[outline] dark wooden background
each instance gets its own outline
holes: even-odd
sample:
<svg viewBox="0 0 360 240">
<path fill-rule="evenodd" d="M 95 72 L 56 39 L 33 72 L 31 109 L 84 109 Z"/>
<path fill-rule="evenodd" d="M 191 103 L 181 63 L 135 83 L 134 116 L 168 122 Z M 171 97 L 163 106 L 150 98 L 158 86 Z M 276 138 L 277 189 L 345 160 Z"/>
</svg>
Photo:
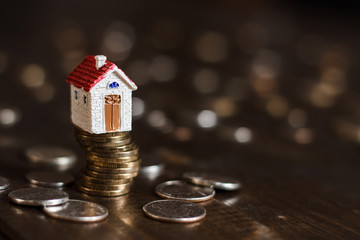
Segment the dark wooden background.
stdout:
<svg viewBox="0 0 360 240">
<path fill-rule="evenodd" d="M 9 190 L 0 193 L 0 239 L 255 239 L 360 239 L 359 144 L 360 140 L 359 55 L 359 18 L 357 5 L 351 3 L 286 1 L 253 1 L 245 3 L 241 1 L 105 1 L 101 2 L 77 1 L 30 1 L 26 3 L 10 2 L 2 3 L 0 13 L 0 175 L 9 178 L 12 184 Z M 103 222 L 88 224 L 65 222 L 45 216 L 40 209 L 18 206 L 10 203 L 7 195 L 9 191 L 28 185 L 24 179 L 25 173 L 35 168 L 23 156 L 24 149 L 36 145 L 51 145 L 68 147 L 79 155 L 79 163 L 71 170 L 76 176 L 84 163 L 83 154 L 75 139 L 70 119 L 69 88 L 65 82 L 67 74 L 88 54 L 104 54 L 126 72 L 139 88 L 134 94 L 139 115 L 134 118 L 132 135 L 145 157 L 159 152 L 166 163 L 166 171 L 154 180 L 142 174 L 136 178 L 130 194 L 116 198 L 98 198 L 82 195 L 73 186 L 65 189 L 73 198 L 86 199 L 104 204 L 110 211 L 110 217 Z M 200 222 L 189 224 L 172 224 L 152 220 L 144 216 L 141 209 L 144 204 L 158 198 L 153 191 L 156 184 L 166 180 L 177 179 L 187 170 L 204 170 L 237 178 L 243 182 L 243 189 L 235 192 L 217 192 L 215 199 L 202 203 L 207 211 L 207 217 Z M 16 117 L 10 125 L 5 118 L 4 109 L 10 109 Z M 200 112 L 208 110 L 211 116 L 202 118 Z M 205 121 L 210 121 L 211 128 L 204 128 Z M 215 114 L 217 121 L 212 123 Z"/>
</svg>

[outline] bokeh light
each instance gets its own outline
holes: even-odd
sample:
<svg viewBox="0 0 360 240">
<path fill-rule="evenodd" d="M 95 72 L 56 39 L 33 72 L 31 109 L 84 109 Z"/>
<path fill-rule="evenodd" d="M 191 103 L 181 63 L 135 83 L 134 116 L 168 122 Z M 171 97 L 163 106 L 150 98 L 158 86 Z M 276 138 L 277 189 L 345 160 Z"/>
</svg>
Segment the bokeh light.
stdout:
<svg viewBox="0 0 360 240">
<path fill-rule="evenodd" d="M 328 68 L 327 68 L 322 72 L 321 81 L 323 91 L 327 93 L 329 95 L 338 95 L 342 94 L 345 90 L 346 86 L 346 76 L 345 72 L 338 68 L 332 67 Z"/>
<path fill-rule="evenodd" d="M 135 32 L 132 26 L 126 22 L 120 21 L 114 21 L 107 29 L 104 35 L 102 49 L 104 53 L 108 58 L 114 61 L 118 61 L 123 60 L 127 58 L 135 43 Z"/>
<path fill-rule="evenodd" d="M 205 62 L 218 62 L 222 61 L 227 57 L 228 53 L 228 42 L 224 35 L 221 34 L 217 32 L 206 32 L 201 34 L 198 38 L 196 42 L 195 48 L 195 52 L 199 59 L 200 59 Z"/>
<path fill-rule="evenodd" d="M 163 133 L 165 134 L 169 134 L 173 132 L 175 127 L 173 122 L 170 119 L 166 118 L 165 117 L 165 121 L 163 125 L 159 126 L 159 130 Z"/>
<path fill-rule="evenodd" d="M 55 94 L 55 88 L 53 84 L 49 83 L 46 83 L 33 90 L 34 97 L 40 102 L 46 102 L 50 101 L 54 98 Z"/>
<path fill-rule="evenodd" d="M 303 127 L 306 125 L 307 121 L 307 115 L 305 111 L 301 109 L 297 108 L 295 108 L 291 110 L 288 115 L 288 121 L 291 127 L 298 128 Z"/>
<path fill-rule="evenodd" d="M 278 95 L 275 95 L 271 97 L 268 100 L 266 105 L 266 109 L 272 116 L 277 117 L 285 117 L 289 109 L 289 104 L 287 100 L 283 97 Z"/>
<path fill-rule="evenodd" d="M 141 99 L 137 97 L 133 97 L 132 100 L 132 113 L 133 117 L 138 118 L 139 118 L 144 114 L 145 110 L 145 102 Z"/>
<path fill-rule="evenodd" d="M 280 73 L 282 65 L 282 61 L 280 56 L 279 55 L 279 54 L 274 51 L 267 49 L 261 49 L 256 55 L 252 63 L 252 68 L 254 73 L 259 77 L 268 79 L 269 78 L 273 78 L 277 76 Z"/>
<path fill-rule="evenodd" d="M 202 93 L 210 93 L 216 91 L 218 87 L 219 83 L 219 78 L 220 78 L 217 72 L 209 68 L 205 68 L 198 70 L 194 76 L 194 84 L 197 90 Z"/>
<path fill-rule="evenodd" d="M 311 94 L 309 96 L 310 100 L 314 106 L 322 108 L 325 108 L 333 106 L 333 103 L 334 105 L 336 99 L 334 95 L 330 94 L 328 94 L 326 85 L 319 83 L 315 85 L 314 85 L 311 90 L 309 94 Z M 325 89 L 324 87 L 325 85 Z"/>
<path fill-rule="evenodd" d="M 357 122 L 353 122 L 348 120 L 341 119 L 337 119 L 336 121 L 335 119 L 333 126 L 336 133 L 341 139 L 343 139 L 360 143 L 360 126 Z"/>
<path fill-rule="evenodd" d="M 19 111 L 15 109 L 11 108 L 0 108 L 0 125 L 5 126 L 11 126 L 18 122 L 20 120 L 20 116 L 21 116 Z"/>
<path fill-rule="evenodd" d="M 269 77 L 259 76 L 255 75 L 251 80 L 252 86 L 257 95 L 262 98 L 268 98 L 272 96 L 273 95 L 277 94 L 278 90 L 279 81 L 278 78 L 273 77 Z"/>
<path fill-rule="evenodd" d="M 21 76 L 22 83 L 27 87 L 32 88 L 39 87 L 44 84 L 45 80 L 45 71 L 43 67 L 37 64 L 30 64 L 26 66 L 25 66 L 22 71 Z"/>
<path fill-rule="evenodd" d="M 295 141 L 300 144 L 308 144 L 312 142 L 314 137 L 313 131 L 311 129 L 307 128 L 300 128 L 295 131 L 294 136 Z"/>
<path fill-rule="evenodd" d="M 249 93 L 249 82 L 244 79 L 237 77 L 232 77 L 226 82 L 224 83 L 226 84 L 224 90 L 225 95 L 232 98 L 232 99 L 241 101 L 247 98 Z"/>
<path fill-rule="evenodd" d="M 197 121 L 200 127 L 205 128 L 212 128 L 216 126 L 217 122 L 217 117 L 216 113 L 210 110 L 202 110 L 197 116 Z"/>
<path fill-rule="evenodd" d="M 238 106 L 231 98 L 227 97 L 222 97 L 215 99 L 215 100 L 212 106 L 213 106 L 213 109 L 215 112 L 219 117 L 229 117 L 233 116 L 237 112 L 237 108 Z"/>
<path fill-rule="evenodd" d="M 154 58 L 150 64 L 149 69 L 149 75 L 155 80 L 161 82 L 165 82 L 170 81 L 174 79 L 177 73 L 178 68 L 177 64 L 175 60 L 169 57 L 160 55 L 155 58 Z"/>
<path fill-rule="evenodd" d="M 192 139 L 192 130 L 190 128 L 186 127 L 179 127 L 175 129 L 174 134 L 174 138 L 179 141 L 188 141 Z"/>
<path fill-rule="evenodd" d="M 165 126 L 166 122 L 166 117 L 164 112 L 159 110 L 154 110 L 149 113 L 147 118 L 148 122 L 152 127 L 159 128 L 163 126 Z"/>
<path fill-rule="evenodd" d="M 235 140 L 240 143 L 247 143 L 251 141 L 253 137 L 253 133 L 252 132 L 249 128 L 245 127 L 240 127 L 236 129 L 234 133 Z"/>
</svg>

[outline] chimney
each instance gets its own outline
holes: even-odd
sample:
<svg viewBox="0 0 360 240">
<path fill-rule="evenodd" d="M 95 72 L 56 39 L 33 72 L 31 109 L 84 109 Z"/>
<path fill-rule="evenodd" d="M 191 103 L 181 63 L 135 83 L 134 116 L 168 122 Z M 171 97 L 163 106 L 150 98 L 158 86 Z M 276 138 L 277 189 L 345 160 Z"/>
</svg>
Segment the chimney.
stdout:
<svg viewBox="0 0 360 240">
<path fill-rule="evenodd" d="M 95 65 L 97 70 L 99 70 L 104 64 L 105 66 L 106 60 L 106 56 L 102 55 L 96 55 L 95 58 Z"/>
</svg>

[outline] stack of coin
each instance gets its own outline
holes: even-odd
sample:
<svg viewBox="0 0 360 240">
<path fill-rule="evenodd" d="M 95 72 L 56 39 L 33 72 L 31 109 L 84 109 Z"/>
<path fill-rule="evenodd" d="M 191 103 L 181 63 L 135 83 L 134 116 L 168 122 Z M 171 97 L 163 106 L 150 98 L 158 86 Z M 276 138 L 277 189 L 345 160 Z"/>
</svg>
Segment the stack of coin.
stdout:
<svg viewBox="0 0 360 240">
<path fill-rule="evenodd" d="M 139 157 L 139 150 L 137 146 L 132 140 L 129 132 L 117 132 L 101 134 L 91 134 L 79 128 L 75 128 L 75 135 L 81 146 L 85 149 L 87 164 L 85 170 L 81 175 L 78 184 L 79 190 L 88 194 L 102 196 L 117 196 L 129 193 L 132 180 L 138 173 L 140 167 L 141 161 Z"/>
</svg>

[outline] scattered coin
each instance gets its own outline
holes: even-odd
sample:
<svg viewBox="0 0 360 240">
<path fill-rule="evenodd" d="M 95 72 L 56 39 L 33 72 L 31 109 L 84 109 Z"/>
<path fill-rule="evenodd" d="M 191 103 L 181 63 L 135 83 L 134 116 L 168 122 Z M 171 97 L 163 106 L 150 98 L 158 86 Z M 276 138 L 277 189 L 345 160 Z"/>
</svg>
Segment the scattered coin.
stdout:
<svg viewBox="0 0 360 240">
<path fill-rule="evenodd" d="M 146 204 L 143 208 L 144 213 L 151 218 L 158 220 L 172 222 L 184 223 L 188 223 L 198 221 L 202 219 L 206 216 L 206 212 L 205 208 L 200 205 L 189 202 L 176 200 L 158 200 Z"/>
<path fill-rule="evenodd" d="M 50 216 L 56 218 L 73 221 L 82 222 L 94 222 L 99 221 L 105 219 L 108 215 L 108 210 L 103 206 L 99 204 L 91 202 L 71 199 L 64 204 L 55 206 L 44 206 L 44 212 Z"/>
<path fill-rule="evenodd" d="M 189 182 L 200 186 L 213 187 L 217 189 L 224 190 L 232 191 L 241 188 L 241 183 L 237 180 L 230 177 L 223 176 L 201 172 L 187 172 L 183 174 L 183 178 Z"/>
<path fill-rule="evenodd" d="M 29 148 L 25 151 L 25 155 L 29 160 L 31 162 L 35 164 L 39 164 L 54 167 L 58 169 L 63 170 L 67 169 L 73 166 L 77 159 L 75 153 L 70 150 L 65 148 L 59 147 L 41 146 L 37 146 L 39 147 L 33 147 Z"/>
<path fill-rule="evenodd" d="M 63 191 L 55 189 L 41 188 L 22 188 L 24 189 L 20 189 L 10 192 L 8 196 L 15 203 L 22 205 L 36 206 L 53 205 L 57 205 L 62 204 L 68 201 L 69 197 L 67 193 Z"/>
<path fill-rule="evenodd" d="M 8 188 L 10 184 L 10 182 L 7 178 L 3 177 L 0 176 L 0 191 L 4 190 Z"/>
<path fill-rule="evenodd" d="M 26 178 L 30 183 L 41 186 L 52 187 L 62 187 L 68 185 L 73 182 L 74 182 L 74 178 L 71 174 L 63 172 L 40 171 L 39 171 L 34 172 L 36 171 L 26 174 Z"/>
<path fill-rule="evenodd" d="M 156 188 L 156 193 L 160 196 L 166 198 L 181 200 L 184 200 L 194 202 L 199 202 L 208 200 L 214 197 L 215 193 L 214 189 L 207 187 L 201 187 L 188 184 L 184 181 L 178 180 L 172 180 L 174 181 L 169 181 L 159 184 Z"/>
</svg>

